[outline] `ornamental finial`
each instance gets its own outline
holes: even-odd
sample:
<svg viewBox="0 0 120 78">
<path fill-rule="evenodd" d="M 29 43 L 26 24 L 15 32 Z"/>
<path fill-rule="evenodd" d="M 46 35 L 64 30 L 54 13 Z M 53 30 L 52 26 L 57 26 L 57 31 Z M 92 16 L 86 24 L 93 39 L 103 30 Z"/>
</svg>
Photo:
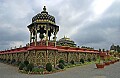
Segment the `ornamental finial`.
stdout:
<svg viewBox="0 0 120 78">
<path fill-rule="evenodd" d="M 46 11 L 46 6 L 44 6 L 43 11 Z"/>
</svg>

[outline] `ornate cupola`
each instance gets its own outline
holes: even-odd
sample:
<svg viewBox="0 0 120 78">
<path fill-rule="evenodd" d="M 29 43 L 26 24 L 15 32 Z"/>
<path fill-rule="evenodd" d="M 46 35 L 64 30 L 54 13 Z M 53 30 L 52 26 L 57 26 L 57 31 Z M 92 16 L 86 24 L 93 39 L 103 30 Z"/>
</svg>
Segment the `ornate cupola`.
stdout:
<svg viewBox="0 0 120 78">
<path fill-rule="evenodd" d="M 55 17 L 51 15 L 49 15 L 49 14 L 46 10 L 46 6 L 44 6 L 43 11 L 40 13 L 39 13 L 32 18 L 32 22 L 28 27 L 28 28 L 30 32 L 30 44 L 33 43 L 34 43 L 35 46 L 37 46 L 37 38 L 38 40 L 37 35 L 39 34 L 40 41 L 41 40 L 45 39 L 46 43 L 45 45 L 48 46 L 48 41 L 50 41 L 52 34 L 54 36 L 53 39 L 54 43 L 55 41 L 55 47 L 56 45 L 56 37 L 57 33 L 59 30 L 59 26 L 56 25 L 55 21 Z"/>
<path fill-rule="evenodd" d="M 40 13 L 39 13 L 32 18 L 32 22 L 48 22 L 54 24 L 55 24 L 55 20 L 54 16 L 48 14 L 47 10 L 46 12 L 46 7 L 44 5 L 43 11 Z"/>
</svg>

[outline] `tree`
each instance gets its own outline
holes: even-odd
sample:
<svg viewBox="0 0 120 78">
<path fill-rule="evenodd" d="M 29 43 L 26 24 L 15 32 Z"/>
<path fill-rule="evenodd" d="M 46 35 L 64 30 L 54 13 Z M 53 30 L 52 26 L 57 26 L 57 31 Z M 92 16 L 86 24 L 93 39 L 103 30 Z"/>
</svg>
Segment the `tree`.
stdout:
<svg viewBox="0 0 120 78">
<path fill-rule="evenodd" d="M 120 53 L 120 48 L 118 44 L 116 48 L 118 53 L 119 51 Z"/>
<path fill-rule="evenodd" d="M 105 49 L 103 49 L 103 52 L 105 52 Z"/>
<path fill-rule="evenodd" d="M 99 47 L 99 52 L 101 52 L 101 49 Z"/>
</svg>

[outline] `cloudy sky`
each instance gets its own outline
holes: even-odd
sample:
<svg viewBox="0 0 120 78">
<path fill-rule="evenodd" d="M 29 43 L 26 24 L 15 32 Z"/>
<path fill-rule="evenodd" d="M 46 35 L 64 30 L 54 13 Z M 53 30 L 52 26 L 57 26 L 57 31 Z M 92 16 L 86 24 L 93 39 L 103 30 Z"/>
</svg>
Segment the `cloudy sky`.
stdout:
<svg viewBox="0 0 120 78">
<path fill-rule="evenodd" d="M 29 42 L 29 32 L 27 28 L 27 24 L 28 26 L 31 22 L 32 17 L 36 15 L 37 13 L 41 12 L 44 5 L 46 5 L 47 9 L 47 10 L 51 15 L 55 16 L 57 25 L 61 26 L 60 27 L 60 31 L 58 33 L 57 38 L 59 39 L 63 37 L 65 35 L 73 40 L 80 46 L 88 46 L 96 48 L 96 49 L 101 48 L 109 49 L 110 45 L 113 44 L 120 45 L 120 0 L 0 0 L 0 48 L 1 50 L 16 46 L 23 45 L 24 45 Z"/>
</svg>

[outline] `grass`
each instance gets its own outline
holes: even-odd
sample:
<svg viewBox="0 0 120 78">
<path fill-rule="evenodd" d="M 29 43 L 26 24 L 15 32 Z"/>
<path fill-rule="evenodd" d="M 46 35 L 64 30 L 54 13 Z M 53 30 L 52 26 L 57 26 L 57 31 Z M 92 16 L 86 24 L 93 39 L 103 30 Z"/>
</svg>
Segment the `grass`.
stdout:
<svg viewBox="0 0 120 78">
<path fill-rule="evenodd" d="M 65 69 L 74 67 L 78 66 L 82 66 L 92 64 L 96 63 L 98 61 L 93 61 L 89 62 L 82 63 L 74 64 L 70 64 L 64 67 L 67 68 Z"/>
</svg>

